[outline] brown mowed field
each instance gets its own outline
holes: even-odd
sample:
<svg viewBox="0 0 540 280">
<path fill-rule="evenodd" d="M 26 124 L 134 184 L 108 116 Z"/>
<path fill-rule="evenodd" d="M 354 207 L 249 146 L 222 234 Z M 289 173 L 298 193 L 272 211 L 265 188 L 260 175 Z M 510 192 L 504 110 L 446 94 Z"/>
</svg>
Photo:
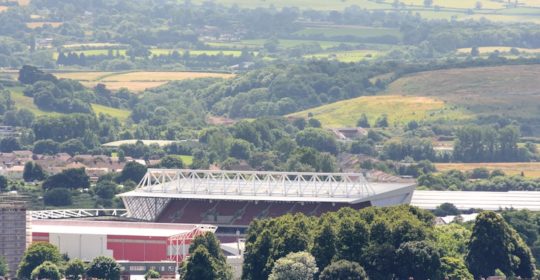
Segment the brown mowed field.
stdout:
<svg viewBox="0 0 540 280">
<path fill-rule="evenodd" d="M 42 27 L 45 25 L 50 25 L 55 28 L 60 26 L 64 23 L 62 22 L 27 22 L 26 25 L 28 28 L 33 29 L 37 28 Z"/>
<path fill-rule="evenodd" d="M 98 83 L 105 84 L 106 87 L 111 90 L 118 90 L 122 88 L 126 88 L 131 91 L 138 92 L 144 91 L 144 90 L 157 87 L 165 84 L 169 81 L 147 82 L 133 82 L 129 81 L 123 82 L 114 82 L 98 81 L 100 82 L 93 81 L 89 82 L 83 81 L 81 82 L 85 87 L 94 88 Z"/>
<path fill-rule="evenodd" d="M 416 73 L 399 79 L 388 86 L 387 95 L 397 95 L 424 96 L 437 98 L 451 104 L 457 105 L 478 115 L 505 115 L 511 117 L 528 118 L 537 117 L 540 113 L 540 65 L 516 65 L 512 66 L 480 67 L 474 68 L 441 70 Z"/>
<path fill-rule="evenodd" d="M 439 172 L 453 170 L 468 171 L 472 170 L 476 168 L 486 168 L 489 170 L 494 170 L 498 169 L 504 171 L 508 175 L 520 175 L 522 171 L 524 175 L 529 178 L 540 178 L 540 162 L 517 162 L 513 163 L 436 163 L 435 166 Z"/>
<path fill-rule="evenodd" d="M 149 81 L 153 82 L 162 81 L 169 81 L 190 79 L 211 77 L 218 78 L 230 78 L 234 76 L 233 74 L 223 73 L 201 72 L 131 72 L 127 73 L 109 76 L 103 79 L 105 82 L 109 81 L 120 82 Z"/>
<path fill-rule="evenodd" d="M 95 81 L 100 79 L 100 78 L 105 76 L 114 74 L 114 72 L 92 72 L 88 71 L 90 72 L 61 72 L 51 73 L 55 76 L 59 78 L 72 79 L 80 81 Z"/>
</svg>

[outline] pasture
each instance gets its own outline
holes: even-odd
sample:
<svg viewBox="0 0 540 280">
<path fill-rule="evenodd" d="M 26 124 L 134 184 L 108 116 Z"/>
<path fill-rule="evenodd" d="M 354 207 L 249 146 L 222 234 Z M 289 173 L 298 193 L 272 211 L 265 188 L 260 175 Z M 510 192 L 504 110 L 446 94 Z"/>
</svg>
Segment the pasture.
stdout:
<svg viewBox="0 0 540 280">
<path fill-rule="evenodd" d="M 335 60 L 343 62 L 358 62 L 358 61 L 374 59 L 380 56 L 383 52 L 375 50 L 355 50 L 351 51 L 347 51 L 327 52 L 305 55 L 304 58 L 321 59 L 326 59 Z"/>
<path fill-rule="evenodd" d="M 116 118 L 122 122 L 124 122 L 128 119 L 131 112 L 129 110 L 121 109 L 105 106 L 98 104 L 91 104 L 91 106 L 93 110 L 96 115 L 102 114 L 111 116 L 112 117 Z"/>
<path fill-rule="evenodd" d="M 27 22 L 26 25 L 28 28 L 33 29 L 42 27 L 46 25 L 49 25 L 55 28 L 60 26 L 64 23 L 62 22 L 52 22 L 44 21 L 41 21 L 37 22 Z"/>
<path fill-rule="evenodd" d="M 122 88 L 137 92 L 143 91 L 146 89 L 157 87 L 172 81 L 201 78 L 206 78 L 210 77 L 215 78 L 230 78 L 235 75 L 227 73 L 203 72 L 173 72 L 169 71 L 155 72 L 149 72 L 145 71 L 137 72 L 110 72 L 88 71 L 83 71 L 81 72 L 53 72 L 54 75 L 60 78 L 65 78 L 77 80 L 87 87 L 91 88 L 97 85 L 98 83 L 105 84 L 108 89 L 113 90 L 118 90 Z"/>
<path fill-rule="evenodd" d="M 413 74 L 399 79 L 389 85 L 386 94 L 391 96 L 400 95 L 429 97 L 443 101 L 449 105 L 455 105 L 477 115 L 497 115 L 527 119 L 540 115 L 540 78 L 540 65 L 518 65 L 514 66 L 479 67 L 475 68 L 430 71 Z"/>
<path fill-rule="evenodd" d="M 387 95 L 385 96 L 364 96 L 333 103 L 291 114 L 288 116 L 307 118 L 310 113 L 323 124 L 324 127 L 334 128 L 343 127 L 355 127 L 358 120 L 363 113 L 366 114 L 371 125 L 375 124 L 376 119 L 387 113 L 390 125 L 398 124 L 401 125 L 405 124 L 412 120 L 427 122 L 440 121 L 458 121 L 472 118 L 468 113 L 458 108 L 448 106 L 442 101 L 434 98 L 393 95 Z"/>
<path fill-rule="evenodd" d="M 135 144 L 139 141 L 146 145 L 150 145 L 155 144 L 161 146 L 165 146 L 170 145 L 174 143 L 180 142 L 182 141 L 166 140 L 146 140 L 130 139 L 128 140 L 121 140 L 102 144 L 102 146 L 107 147 L 119 147 L 120 145 L 127 144 Z"/>
<path fill-rule="evenodd" d="M 511 51 L 512 47 L 506 46 L 488 46 L 486 47 L 478 47 L 478 50 L 480 54 L 489 54 L 498 51 L 502 53 L 507 53 Z M 514 48 L 517 49 L 520 53 L 529 54 L 540 54 L 540 48 L 535 49 L 521 48 Z M 461 49 L 457 49 L 457 52 L 461 54 L 470 54 L 471 52 L 471 48 L 459 48 Z"/>
<path fill-rule="evenodd" d="M 337 37 L 348 37 L 365 38 L 372 37 L 389 36 L 393 36 L 399 38 L 402 36 L 400 31 L 398 29 L 390 28 L 382 28 L 363 26 L 335 25 L 330 26 L 328 25 L 321 25 L 319 26 L 315 26 L 307 27 L 295 33 L 296 35 L 305 36 L 314 36 Z"/>
<path fill-rule="evenodd" d="M 501 170 L 509 175 L 519 175 L 523 172 L 524 176 L 530 178 L 540 178 L 540 162 L 516 162 L 512 163 L 434 163 L 438 171 L 441 172 L 452 170 L 470 171 L 476 168 L 486 168 L 489 170 Z"/>
</svg>

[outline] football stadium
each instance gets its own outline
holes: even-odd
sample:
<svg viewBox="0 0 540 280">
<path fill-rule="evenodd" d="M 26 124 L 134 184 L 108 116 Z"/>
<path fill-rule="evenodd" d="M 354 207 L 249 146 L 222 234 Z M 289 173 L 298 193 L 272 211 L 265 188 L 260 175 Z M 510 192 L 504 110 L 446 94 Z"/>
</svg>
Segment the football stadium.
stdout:
<svg viewBox="0 0 540 280">
<path fill-rule="evenodd" d="M 370 206 L 387 206 L 410 203 L 415 187 L 415 183 L 377 182 L 368 182 L 362 173 L 328 173 L 242 171 L 170 169 L 149 169 L 135 190 L 121 194 L 129 217 L 150 222 L 171 223 L 206 224 L 218 225 L 220 229 L 228 227 L 247 227 L 251 221 L 258 218 L 275 217 L 290 213 L 301 213 L 318 216 L 329 211 L 335 211 L 342 207 L 358 209 Z"/>
</svg>

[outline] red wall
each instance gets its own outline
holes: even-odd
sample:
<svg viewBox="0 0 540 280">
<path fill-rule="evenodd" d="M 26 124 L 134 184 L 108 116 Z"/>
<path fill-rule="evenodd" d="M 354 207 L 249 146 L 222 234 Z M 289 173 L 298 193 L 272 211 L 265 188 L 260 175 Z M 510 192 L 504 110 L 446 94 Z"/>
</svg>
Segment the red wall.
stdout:
<svg viewBox="0 0 540 280">
<path fill-rule="evenodd" d="M 113 257 L 117 260 L 140 261 L 158 261 L 167 260 L 167 238 L 163 237 L 130 236 L 109 235 L 107 238 L 107 249 L 113 250 Z"/>
</svg>

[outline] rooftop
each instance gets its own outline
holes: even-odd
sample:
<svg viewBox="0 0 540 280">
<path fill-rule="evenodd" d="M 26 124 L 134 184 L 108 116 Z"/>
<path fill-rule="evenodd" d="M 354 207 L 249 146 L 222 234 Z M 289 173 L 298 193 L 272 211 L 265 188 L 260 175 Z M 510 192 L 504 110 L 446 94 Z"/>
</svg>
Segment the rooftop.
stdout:
<svg viewBox="0 0 540 280">
<path fill-rule="evenodd" d="M 134 191 L 120 194 L 121 197 L 141 197 L 164 198 L 193 199 L 244 200 L 306 202 L 323 202 L 356 203 L 363 201 L 378 195 L 413 186 L 415 183 L 377 183 L 367 182 L 361 173 L 324 173 L 290 172 L 233 171 L 198 170 L 178 169 L 150 169 Z"/>
<path fill-rule="evenodd" d="M 157 223 L 135 222 L 98 221 L 63 220 L 33 220 L 31 225 L 32 227 L 32 232 L 43 233 L 77 234 L 92 235 L 112 235 L 135 236 L 170 237 L 187 233 L 200 228 L 216 230 L 214 226 L 189 224 L 173 224 Z"/>
</svg>

